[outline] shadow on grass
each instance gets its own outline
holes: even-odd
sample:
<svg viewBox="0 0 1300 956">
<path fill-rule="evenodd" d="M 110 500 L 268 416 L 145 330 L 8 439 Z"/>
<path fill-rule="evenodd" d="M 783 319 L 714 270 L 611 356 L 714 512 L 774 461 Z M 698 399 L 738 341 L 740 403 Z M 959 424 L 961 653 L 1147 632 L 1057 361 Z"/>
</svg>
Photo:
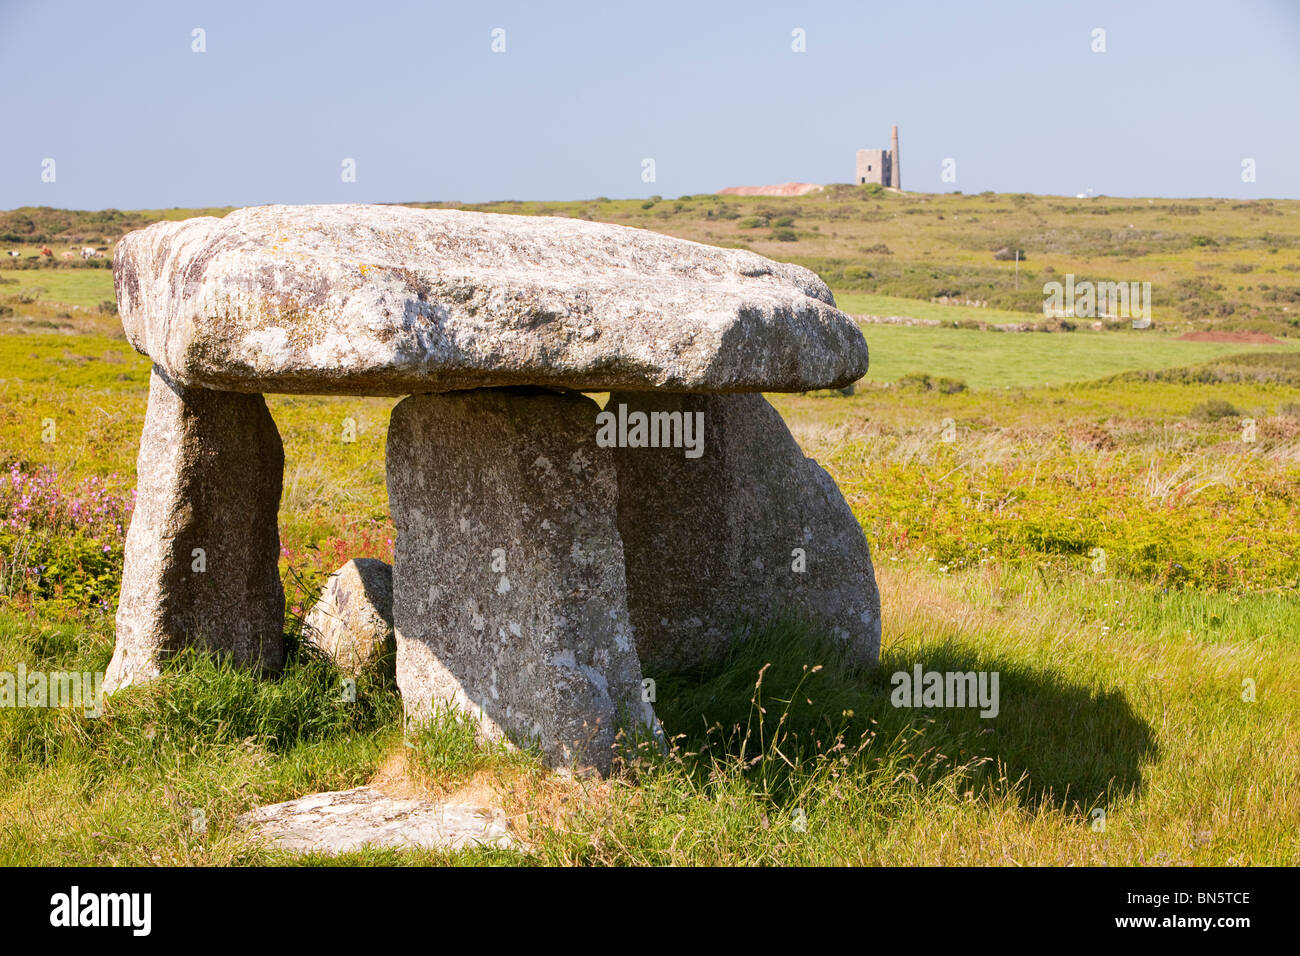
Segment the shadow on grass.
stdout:
<svg viewBox="0 0 1300 956">
<path fill-rule="evenodd" d="M 838 646 L 797 623 L 786 622 L 754 634 L 712 667 L 657 677 L 656 711 L 668 735 L 678 737 L 683 752 L 739 757 L 757 766 L 776 740 L 794 775 L 812 773 L 817 759 L 843 742 L 838 753 L 854 752 L 866 735 L 872 742 L 858 752 L 858 759 L 881 761 L 881 751 L 893 746 L 890 767 L 908 766 L 921 785 L 934 783 L 957 768 L 966 768 L 964 785 L 977 789 L 1011 785 L 1024 806 L 1046 803 L 1077 814 L 1142 788 L 1141 766 L 1157 756 L 1153 733 L 1121 693 L 1074 685 L 1058 675 L 1005 657 L 977 654 L 955 642 L 929 646 L 919 655 L 888 651 L 874 670 L 847 665 Z M 980 717 L 980 707 L 898 707 L 892 702 L 895 672 L 913 673 L 917 664 L 923 672 L 997 672 L 998 710 L 996 717 Z"/>
<path fill-rule="evenodd" d="M 778 802 L 827 769 L 827 754 L 885 782 L 902 774 L 923 787 L 943 783 L 976 790 L 1010 788 L 1024 805 L 1047 804 L 1080 813 L 1142 788 L 1141 767 L 1157 757 L 1153 733 L 1121 693 L 1076 685 L 1057 674 L 1003 656 L 980 654 L 956 642 L 928 646 L 918 657 L 888 651 L 875 669 L 862 670 L 847 663 L 837 644 L 794 622 L 759 630 L 714 665 L 691 673 L 656 674 L 656 713 L 682 754 L 692 754 L 687 770 L 707 778 L 723 757 L 757 779 Z M 176 764 L 190 757 L 257 740 L 271 753 L 286 754 L 298 747 L 387 733 L 401 726 L 401 702 L 389 679 L 363 677 L 345 698 L 340 673 L 303 643 L 291 640 L 284 672 L 267 678 L 200 654 L 182 654 L 167 663 L 163 680 L 113 696 L 100 720 L 56 710 L 11 711 L 0 722 L 0 758 L 33 770 L 65 757 L 88 763 L 97 777 Z M 978 708 L 894 707 L 891 677 L 920 665 L 923 672 L 998 672 L 998 716 L 982 718 Z M 470 771 L 488 757 L 467 730 L 453 727 L 419 735 L 412 741 L 432 772 Z M 109 648 L 105 642 L 79 643 L 66 636 L 40 638 L 41 653 L 101 667 Z"/>
</svg>

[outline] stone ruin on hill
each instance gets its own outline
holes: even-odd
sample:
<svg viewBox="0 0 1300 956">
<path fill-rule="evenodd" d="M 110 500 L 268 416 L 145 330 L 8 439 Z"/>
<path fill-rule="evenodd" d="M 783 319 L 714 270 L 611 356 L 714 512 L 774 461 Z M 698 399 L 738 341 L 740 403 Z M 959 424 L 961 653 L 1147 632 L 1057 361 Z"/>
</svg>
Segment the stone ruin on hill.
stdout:
<svg viewBox="0 0 1300 956">
<path fill-rule="evenodd" d="M 153 678 L 167 654 L 195 645 L 272 672 L 284 663 L 284 597 L 278 571 L 277 518 L 285 456 L 263 392 L 406 396 L 393 410 L 387 445 L 387 482 L 396 535 L 390 594 L 397 681 L 408 713 L 418 720 L 436 704 L 452 704 L 475 716 L 485 734 L 536 745 L 552 766 L 608 768 L 618 726 L 657 727 L 644 676 L 701 662 L 725 647 L 742 619 L 756 624 L 794 611 L 836 636 L 864 663 L 875 662 L 880 644 L 879 600 L 866 539 L 831 478 L 802 452 L 760 391 L 796 391 L 847 386 L 867 372 L 867 344 L 820 279 L 807 269 L 636 229 L 574 220 L 379 206 L 265 206 L 148 227 L 121 240 L 113 262 L 117 297 L 127 337 L 154 362 L 138 463 L 138 506 L 130 524 L 109 691 Z M 605 412 L 583 392 L 611 392 Z"/>
</svg>

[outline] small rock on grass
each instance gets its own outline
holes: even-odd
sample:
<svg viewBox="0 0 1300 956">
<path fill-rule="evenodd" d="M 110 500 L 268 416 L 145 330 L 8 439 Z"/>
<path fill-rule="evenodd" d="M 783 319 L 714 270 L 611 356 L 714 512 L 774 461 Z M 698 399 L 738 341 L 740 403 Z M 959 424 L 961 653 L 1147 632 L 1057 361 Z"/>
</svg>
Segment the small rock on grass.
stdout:
<svg viewBox="0 0 1300 956">
<path fill-rule="evenodd" d="M 355 676 L 371 665 L 381 668 L 388 676 L 394 675 L 395 643 L 393 633 L 393 591 L 391 566 L 378 559 L 360 558 L 350 560 L 331 575 L 319 599 L 304 621 L 304 637 L 338 665 L 341 670 Z"/>
</svg>

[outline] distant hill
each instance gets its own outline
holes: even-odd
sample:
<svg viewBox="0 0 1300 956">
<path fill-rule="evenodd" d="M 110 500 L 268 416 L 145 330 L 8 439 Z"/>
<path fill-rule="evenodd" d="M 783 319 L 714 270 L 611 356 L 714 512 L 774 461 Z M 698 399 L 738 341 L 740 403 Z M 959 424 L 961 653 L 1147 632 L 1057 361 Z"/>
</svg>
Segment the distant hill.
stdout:
<svg viewBox="0 0 1300 956">
<path fill-rule="evenodd" d="M 534 215 L 568 216 L 636 226 L 711 244 L 744 248 L 815 269 L 836 292 L 859 292 L 929 301 L 980 302 L 988 308 L 1042 315 L 1045 283 L 1054 281 L 1151 282 L 1155 324 L 1171 328 L 1244 330 L 1300 337 L 1300 201 L 1075 197 L 983 193 L 979 195 L 900 193 L 878 187 L 833 184 L 800 196 L 687 195 L 674 199 L 598 199 L 560 202 L 506 201 L 487 203 L 413 202 L 406 205 Z M 29 207 L 0 213 L 0 253 L 8 246 L 30 257 L 43 244 L 51 246 L 60 267 L 81 268 L 81 261 L 58 262 L 59 250 L 87 244 L 109 245 L 125 232 L 157 220 L 226 214 L 228 208 L 83 212 Z M 0 269 L 38 266 L 38 259 L 12 260 L 0 254 Z M 1017 263 L 995 257 L 1001 249 L 1022 249 L 1026 261 Z"/>
<path fill-rule="evenodd" d="M 122 234 L 163 219 L 180 219 L 203 215 L 223 215 L 231 209 L 182 209 L 123 211 L 112 209 L 93 211 L 64 210 L 47 207 L 22 207 L 17 209 L 0 212 L 0 244 L 45 244 L 81 243 L 89 245 L 114 243 Z"/>
</svg>

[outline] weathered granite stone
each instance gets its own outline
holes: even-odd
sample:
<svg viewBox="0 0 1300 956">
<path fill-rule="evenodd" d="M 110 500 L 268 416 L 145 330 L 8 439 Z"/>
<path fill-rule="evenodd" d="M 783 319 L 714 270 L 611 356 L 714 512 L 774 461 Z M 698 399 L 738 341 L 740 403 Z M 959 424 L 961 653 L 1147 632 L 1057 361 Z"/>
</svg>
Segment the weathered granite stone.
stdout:
<svg viewBox="0 0 1300 956">
<path fill-rule="evenodd" d="M 190 645 L 225 654 L 235 662 L 276 670 L 282 665 L 284 597 L 277 566 L 279 551 L 277 517 L 284 459 L 279 434 L 261 396 L 185 388 L 172 382 L 156 366 L 151 376 L 149 398 L 138 461 L 137 500 L 127 536 L 121 594 L 116 618 L 117 645 L 105 678 L 106 692 L 156 676 L 161 657 Z"/>
<path fill-rule="evenodd" d="M 476 845 L 508 848 L 516 843 L 510 833 L 501 809 L 391 797 L 369 786 L 349 790 L 314 794 L 290 801 L 262 807 L 238 817 L 237 823 L 253 831 L 256 836 L 290 852 L 337 854 L 366 848 L 457 850 Z"/>
<path fill-rule="evenodd" d="M 417 719 L 428 715 L 434 700 L 476 715 L 485 735 L 535 743 L 552 766 L 608 770 L 618 725 L 653 727 L 652 707 L 642 700 L 641 674 L 627 612 L 622 546 L 616 526 L 617 481 L 610 453 L 594 445 L 594 420 L 598 407 L 589 398 L 537 389 L 493 389 L 408 397 L 394 408 L 388 436 L 387 475 L 390 506 L 397 533 L 393 574 L 398 683 L 408 711 Z"/>
<path fill-rule="evenodd" d="M 386 562 L 377 559 L 361 558 L 350 560 L 330 576 L 318 601 L 304 621 L 304 635 L 307 641 L 318 648 L 344 671 L 356 675 L 369 666 L 381 666 L 391 675 L 396 654 L 392 625 L 392 569 Z"/>
<path fill-rule="evenodd" d="M 638 229 L 573 219 L 359 205 L 319 205 L 242 208 L 224 217 L 158 223 L 127 235 L 116 246 L 114 269 L 118 305 L 129 340 L 180 383 L 232 391 L 402 395 L 476 387 L 532 384 L 591 390 L 618 388 L 687 391 L 797 391 L 847 385 L 867 372 L 867 346 L 855 322 L 835 308 L 830 290 L 812 271 L 740 250 L 718 248 Z"/>
<path fill-rule="evenodd" d="M 630 612 L 642 665 L 648 675 L 707 662 L 748 625 L 772 622 L 786 614 L 809 620 L 849 646 L 851 661 L 874 664 L 880 646 L 880 603 L 866 537 L 832 479 L 813 459 L 805 457 L 779 415 L 761 395 L 684 395 L 614 392 L 605 410 L 627 419 L 625 446 L 654 437 L 660 446 L 675 444 L 661 437 L 661 425 L 674 419 L 650 417 L 642 436 L 631 428 L 636 412 L 693 416 L 691 438 L 703 427 L 702 447 L 620 447 L 615 450 L 619 484 L 619 528 L 624 546 Z"/>
</svg>

